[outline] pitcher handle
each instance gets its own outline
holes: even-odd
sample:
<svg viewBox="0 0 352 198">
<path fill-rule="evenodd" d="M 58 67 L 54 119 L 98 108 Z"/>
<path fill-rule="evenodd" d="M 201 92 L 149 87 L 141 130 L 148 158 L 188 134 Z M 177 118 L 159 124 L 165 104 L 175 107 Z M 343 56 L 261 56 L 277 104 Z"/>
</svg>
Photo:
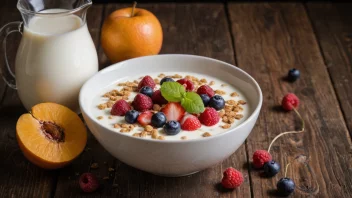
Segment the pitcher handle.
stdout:
<svg viewBox="0 0 352 198">
<path fill-rule="evenodd" d="M 5 63 L 1 68 L 0 72 L 4 81 L 5 81 L 8 86 L 14 89 L 18 89 L 16 87 L 16 79 L 14 74 L 11 70 L 7 57 L 6 44 L 7 37 L 12 33 L 16 32 L 20 32 L 22 35 L 21 29 L 23 22 L 17 21 L 15 22 L 11 22 L 3 26 L 0 30 L 0 38 L 2 42 L 2 49 L 4 56 L 4 61 Z"/>
</svg>

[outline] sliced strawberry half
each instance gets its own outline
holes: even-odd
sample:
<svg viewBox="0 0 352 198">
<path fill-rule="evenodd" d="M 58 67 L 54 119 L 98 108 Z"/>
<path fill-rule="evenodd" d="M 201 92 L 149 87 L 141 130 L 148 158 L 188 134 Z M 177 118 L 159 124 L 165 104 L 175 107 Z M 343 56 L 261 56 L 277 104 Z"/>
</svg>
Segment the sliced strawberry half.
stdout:
<svg viewBox="0 0 352 198">
<path fill-rule="evenodd" d="M 172 121 L 170 120 L 176 121 L 180 121 L 184 115 L 185 113 L 185 109 L 179 104 L 181 103 L 173 102 L 169 102 L 162 110 L 162 111 L 165 115 L 167 119 L 167 121 Z"/>
<path fill-rule="evenodd" d="M 139 115 L 137 119 L 138 123 L 142 125 L 143 126 L 149 125 L 151 123 L 151 119 L 153 115 L 154 114 L 150 111 L 146 111 L 144 112 L 143 112 Z"/>
<path fill-rule="evenodd" d="M 201 124 L 198 118 L 195 116 L 191 114 L 186 114 L 182 119 L 180 125 L 181 123 L 181 129 L 184 130 L 189 131 L 193 131 L 199 129 L 201 126 Z"/>
</svg>

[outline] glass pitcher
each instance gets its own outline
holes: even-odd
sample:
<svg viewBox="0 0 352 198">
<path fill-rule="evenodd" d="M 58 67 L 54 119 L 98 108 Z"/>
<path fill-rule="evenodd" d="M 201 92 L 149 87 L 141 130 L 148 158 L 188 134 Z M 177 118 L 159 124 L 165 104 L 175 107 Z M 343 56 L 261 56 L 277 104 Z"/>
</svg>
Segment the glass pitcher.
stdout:
<svg viewBox="0 0 352 198">
<path fill-rule="evenodd" d="M 3 51 L 5 58 L 5 62 L 1 69 L 2 76 L 9 87 L 17 89 L 19 97 L 27 110 L 36 104 L 44 102 L 54 102 L 64 105 L 79 113 L 78 95 L 81 87 L 85 81 L 98 71 L 98 62 L 97 53 L 94 44 L 87 27 L 86 20 L 86 14 L 87 10 L 92 4 L 91 0 L 18 0 L 17 7 L 23 17 L 23 22 L 10 22 L 0 29 L 0 34 L 3 44 Z M 15 75 L 11 70 L 10 66 L 7 60 L 6 47 L 6 37 L 13 32 L 21 32 L 22 38 L 16 55 L 15 68 Z"/>
</svg>

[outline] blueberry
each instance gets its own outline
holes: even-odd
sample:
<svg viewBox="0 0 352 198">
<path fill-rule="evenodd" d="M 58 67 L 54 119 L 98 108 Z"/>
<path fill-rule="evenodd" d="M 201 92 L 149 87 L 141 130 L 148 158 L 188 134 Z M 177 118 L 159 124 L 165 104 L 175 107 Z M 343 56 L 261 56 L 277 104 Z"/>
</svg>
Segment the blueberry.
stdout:
<svg viewBox="0 0 352 198">
<path fill-rule="evenodd" d="M 145 86 L 141 88 L 139 92 L 150 97 L 151 97 L 153 93 L 153 89 L 152 88 L 148 86 Z"/>
<path fill-rule="evenodd" d="M 157 128 L 161 127 L 165 124 L 167 119 L 164 113 L 160 112 L 156 113 L 152 116 L 151 121 L 152 126 L 157 127 Z"/>
<path fill-rule="evenodd" d="M 213 96 L 210 100 L 208 104 L 211 108 L 212 107 L 218 111 L 219 110 L 223 109 L 225 105 L 225 101 L 222 96 L 218 95 L 214 95 L 216 96 Z"/>
<path fill-rule="evenodd" d="M 289 195 L 294 191 L 295 187 L 295 183 L 290 178 L 284 177 L 286 178 L 282 178 L 278 181 L 277 185 L 277 189 L 280 194 L 284 196 L 288 196 Z"/>
<path fill-rule="evenodd" d="M 280 170 L 280 166 L 276 161 L 272 160 L 270 161 L 265 163 L 264 166 L 264 172 L 266 176 L 271 177 L 275 176 Z"/>
<path fill-rule="evenodd" d="M 163 77 L 165 78 L 161 79 L 160 84 L 161 85 L 165 82 L 174 82 L 174 80 L 173 79 L 168 77 Z"/>
<path fill-rule="evenodd" d="M 136 122 L 139 115 L 139 112 L 135 110 L 130 110 L 126 112 L 125 117 L 125 121 L 128 123 L 132 124 Z"/>
<path fill-rule="evenodd" d="M 296 81 L 300 76 L 300 71 L 298 69 L 292 68 L 294 69 L 290 69 L 288 73 L 288 80 L 292 82 Z"/>
<path fill-rule="evenodd" d="M 164 130 L 167 135 L 175 135 L 179 133 L 181 129 L 180 123 L 176 121 L 171 121 L 167 122 L 164 126 Z"/>
<path fill-rule="evenodd" d="M 207 106 L 210 100 L 210 97 L 206 94 L 200 94 L 200 96 L 203 102 L 204 106 Z"/>
</svg>

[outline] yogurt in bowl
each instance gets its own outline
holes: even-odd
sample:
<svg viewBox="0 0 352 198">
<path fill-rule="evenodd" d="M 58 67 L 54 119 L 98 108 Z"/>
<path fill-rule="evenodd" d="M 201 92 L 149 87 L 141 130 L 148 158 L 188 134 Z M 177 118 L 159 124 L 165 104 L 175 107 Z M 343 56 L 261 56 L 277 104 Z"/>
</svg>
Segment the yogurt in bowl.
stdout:
<svg viewBox="0 0 352 198">
<path fill-rule="evenodd" d="M 121 161 L 136 168 L 158 175 L 173 176 L 180 176 L 194 173 L 214 165 L 225 159 L 236 151 L 248 136 L 252 129 L 259 114 L 262 102 L 262 96 L 260 88 L 254 79 L 245 72 L 234 66 L 221 61 L 204 57 L 189 55 L 157 55 L 133 59 L 115 64 L 101 71 L 85 83 L 81 90 L 79 102 L 83 116 L 90 130 L 104 148 Z M 116 98 L 103 97 L 113 89 L 122 90 L 128 80 L 132 87 L 136 85 L 142 76 L 150 75 L 157 83 L 164 76 L 172 76 L 176 81 L 180 78 L 191 77 L 198 79 L 198 87 L 202 84 L 208 84 L 227 101 L 227 106 L 237 110 L 232 113 L 232 120 L 228 121 L 226 114 L 232 111 L 219 111 L 221 118 L 219 123 L 210 127 L 203 126 L 199 129 L 191 132 L 183 131 L 174 136 L 167 136 L 161 128 L 157 130 L 159 138 L 153 138 L 151 134 L 142 136 L 142 132 L 149 132 L 144 128 L 137 125 L 128 132 L 121 132 L 121 127 L 124 122 L 123 117 L 110 115 L 110 108 Z M 132 91 L 129 95 L 120 95 L 130 102 L 136 93 Z M 117 123 L 120 127 L 114 127 Z"/>
</svg>

